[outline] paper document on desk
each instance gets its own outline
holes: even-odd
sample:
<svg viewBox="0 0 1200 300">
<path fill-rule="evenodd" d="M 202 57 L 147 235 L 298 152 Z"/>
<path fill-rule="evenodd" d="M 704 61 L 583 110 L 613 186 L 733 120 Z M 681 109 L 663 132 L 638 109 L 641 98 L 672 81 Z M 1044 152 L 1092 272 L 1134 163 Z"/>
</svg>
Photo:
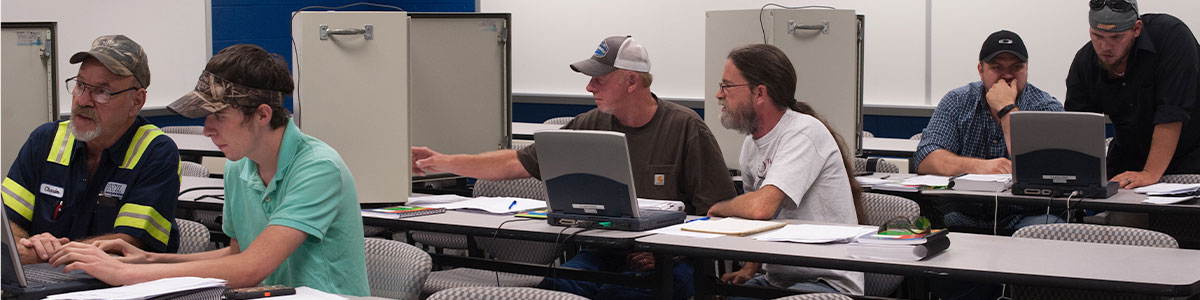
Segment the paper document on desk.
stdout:
<svg viewBox="0 0 1200 300">
<path fill-rule="evenodd" d="M 765 233 L 756 237 L 755 240 L 770 241 L 781 241 L 803 243 L 848 243 L 858 236 L 878 229 L 858 226 L 838 225 L 797 224 L 795 225 L 788 225 L 778 230 Z"/>
<path fill-rule="evenodd" d="M 639 209 L 648 210 L 678 211 L 684 211 L 685 207 L 684 203 L 682 201 L 664 200 L 641 198 L 637 198 Z"/>
<path fill-rule="evenodd" d="M 1152 204 L 1172 204 L 1181 202 L 1189 200 L 1195 197 L 1193 196 L 1172 197 L 1164 196 L 1150 196 L 1141 202 Z"/>
<path fill-rule="evenodd" d="M 420 203 L 419 206 L 436 208 L 455 209 L 463 209 L 480 210 L 495 214 L 514 214 L 520 212 L 546 208 L 546 201 L 525 198 L 507 197 L 478 197 L 450 203 Z"/>
<path fill-rule="evenodd" d="M 906 179 L 900 184 L 907 185 L 919 185 L 931 187 L 943 187 L 948 186 L 950 181 L 950 177 L 945 176 L 929 175 L 922 175 Z"/>
<path fill-rule="evenodd" d="M 682 223 L 649 231 L 649 233 L 682 236 L 692 237 L 699 238 L 714 238 L 718 237 L 725 236 L 724 234 L 708 233 L 703 232 L 685 231 L 681 228 L 687 223 Z"/>
<path fill-rule="evenodd" d="M 431 204 L 439 204 L 452 203 L 472 199 L 471 197 L 466 197 L 453 194 L 445 194 L 443 195 L 434 195 L 414 197 L 409 197 L 405 204 L 412 206 L 425 206 L 427 207 Z"/>
<path fill-rule="evenodd" d="M 884 179 L 872 177 L 864 176 L 857 176 L 855 178 L 862 187 L 868 187 L 890 183 L 891 181 Z"/>
<path fill-rule="evenodd" d="M 46 299 L 146 299 L 168 294 L 204 288 L 223 287 L 227 281 L 221 279 L 194 277 L 175 277 L 161 279 L 142 283 L 124 286 L 67 293 L 48 296 Z"/>
<path fill-rule="evenodd" d="M 1188 194 L 1193 193 L 1200 189 L 1200 184 L 1189 184 L 1167 183 L 1159 183 L 1151 185 L 1137 188 L 1135 188 L 1133 192 L 1145 194 L 1152 196 L 1161 195 L 1169 195 Z"/>
</svg>

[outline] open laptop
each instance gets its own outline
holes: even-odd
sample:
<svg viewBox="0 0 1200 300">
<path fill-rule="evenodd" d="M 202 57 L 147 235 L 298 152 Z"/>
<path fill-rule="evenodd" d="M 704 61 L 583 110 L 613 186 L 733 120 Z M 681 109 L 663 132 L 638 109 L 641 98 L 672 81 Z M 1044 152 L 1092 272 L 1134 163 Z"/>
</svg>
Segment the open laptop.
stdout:
<svg viewBox="0 0 1200 300">
<path fill-rule="evenodd" d="M 1014 180 L 1012 192 L 1017 195 L 1033 195 L 1057 197 L 1079 192 L 1076 197 L 1109 198 L 1119 189 L 1117 182 L 1108 182 L 1106 172 L 1105 117 L 1098 113 L 1071 112 L 1020 111 L 1010 114 L 1010 133 Z"/>
<path fill-rule="evenodd" d="M 547 189 L 549 211 L 547 215 L 549 224 L 560 226 L 573 226 L 633 231 L 647 230 L 682 223 L 687 215 L 681 211 L 639 210 L 626 140 L 623 133 L 608 131 L 574 130 L 543 130 L 535 132 L 534 136 L 537 149 L 541 175 Z"/>
<path fill-rule="evenodd" d="M 55 268 L 46 263 L 22 266 L 20 262 L 16 242 L 5 213 L 0 212 L 3 230 L 3 270 L 2 287 L 4 299 L 41 299 L 49 295 L 84 290 L 106 288 L 110 286 L 81 271 L 75 271 L 64 274 L 62 268 Z"/>
</svg>

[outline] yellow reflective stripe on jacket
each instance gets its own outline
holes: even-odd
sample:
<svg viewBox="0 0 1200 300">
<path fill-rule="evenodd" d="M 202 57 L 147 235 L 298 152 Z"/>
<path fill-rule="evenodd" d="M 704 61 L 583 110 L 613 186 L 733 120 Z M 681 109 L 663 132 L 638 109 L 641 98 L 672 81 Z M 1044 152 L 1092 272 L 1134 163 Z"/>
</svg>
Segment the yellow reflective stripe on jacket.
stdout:
<svg viewBox="0 0 1200 300">
<path fill-rule="evenodd" d="M 0 192 L 4 205 L 14 210 L 27 220 L 32 221 L 32 217 L 35 198 L 34 194 L 10 178 L 6 177 L 0 187 Z"/>
<path fill-rule="evenodd" d="M 69 121 L 59 123 L 47 160 L 49 162 L 57 163 L 65 166 L 69 165 L 72 155 L 75 138 L 69 129 Z"/>
<path fill-rule="evenodd" d="M 163 133 L 159 128 L 153 125 L 143 125 L 138 128 L 122 161 L 123 162 L 120 168 L 127 169 L 132 169 L 136 166 L 143 154 L 155 138 Z"/>
<path fill-rule="evenodd" d="M 160 215 L 153 207 L 130 203 L 128 203 L 122 206 L 114 223 L 114 227 L 126 226 L 144 230 L 153 237 L 164 244 L 168 244 L 171 223 Z"/>
</svg>

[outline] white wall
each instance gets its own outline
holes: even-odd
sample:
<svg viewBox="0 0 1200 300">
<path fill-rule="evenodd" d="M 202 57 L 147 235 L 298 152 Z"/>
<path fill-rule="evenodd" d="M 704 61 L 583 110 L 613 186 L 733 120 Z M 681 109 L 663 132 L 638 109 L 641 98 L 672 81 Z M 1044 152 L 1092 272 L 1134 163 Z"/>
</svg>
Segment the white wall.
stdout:
<svg viewBox="0 0 1200 300">
<path fill-rule="evenodd" d="M 60 99 L 60 110 L 65 112 L 70 110 L 70 95 L 61 82 L 76 74 L 79 66 L 68 63 L 72 54 L 89 49 L 92 41 L 98 36 L 114 34 L 124 34 L 140 44 L 147 53 L 152 76 L 144 109 L 161 108 L 194 88 L 197 79 L 211 53 L 208 10 L 210 6 L 208 0 L 115 0 L 93 1 L 41 0 L 5 0 L 0 3 L 0 19 L 4 22 L 37 21 L 56 21 L 58 32 L 58 86 L 60 95 L 67 95 Z"/>
<path fill-rule="evenodd" d="M 1030 52 L 1030 82 L 1049 92 L 1061 101 L 1065 93 L 1064 79 L 1073 54 L 1087 41 L 1087 8 L 1083 1 L 1053 1 L 1019 0 L 1001 2 L 977 0 L 829 0 L 823 1 L 773 1 L 786 6 L 827 5 L 842 9 L 853 9 L 866 18 L 865 40 L 864 103 L 870 105 L 935 106 L 946 91 L 979 79 L 976 68 L 980 46 L 988 34 L 1003 28 L 1021 34 Z M 703 78 L 704 12 L 711 10 L 758 9 L 766 2 L 704 0 L 662 0 L 650 1 L 628 0 L 588 1 L 480 0 L 480 12 L 511 12 L 513 16 L 513 93 L 588 95 L 584 90 L 588 77 L 570 71 L 568 64 L 588 57 L 602 38 L 613 35 L 632 35 L 646 46 L 651 56 L 655 92 L 661 97 L 701 99 L 704 95 Z M 1195 30 L 1200 29 L 1200 1 L 1173 0 L 1169 1 L 1141 1 L 1141 12 L 1167 12 L 1180 18 Z M 926 62 L 927 50 L 931 60 Z"/>
<path fill-rule="evenodd" d="M 931 103 L 935 105 L 946 92 L 970 82 L 979 80 L 977 68 L 979 51 L 983 41 L 990 33 L 1000 29 L 1007 29 L 1020 34 L 1028 49 L 1030 58 L 1028 65 L 1029 82 L 1049 93 L 1061 102 L 1065 100 L 1065 78 L 1075 54 L 1089 39 L 1088 11 L 1082 1 L 1057 1 L 1015 0 L 1007 1 L 1005 6 L 983 5 L 980 0 L 965 1 L 934 1 L 932 7 L 932 76 L 931 87 L 933 99 Z M 1140 13 L 1168 13 L 1181 19 L 1192 28 L 1194 35 L 1200 27 L 1200 1 L 1139 1 Z"/>
</svg>

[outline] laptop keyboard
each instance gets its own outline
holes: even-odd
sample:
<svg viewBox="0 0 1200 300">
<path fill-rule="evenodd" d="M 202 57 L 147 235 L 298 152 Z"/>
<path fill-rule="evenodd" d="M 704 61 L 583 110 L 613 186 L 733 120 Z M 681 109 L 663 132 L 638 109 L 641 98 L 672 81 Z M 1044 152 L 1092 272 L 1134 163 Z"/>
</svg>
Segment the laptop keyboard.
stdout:
<svg viewBox="0 0 1200 300">
<path fill-rule="evenodd" d="M 27 282 L 31 285 L 38 285 L 55 283 L 73 280 L 80 278 L 87 277 L 86 273 L 79 271 L 74 271 L 67 273 L 62 273 L 62 268 L 52 268 L 47 265 L 46 267 L 32 266 L 24 266 L 23 269 Z"/>
</svg>

